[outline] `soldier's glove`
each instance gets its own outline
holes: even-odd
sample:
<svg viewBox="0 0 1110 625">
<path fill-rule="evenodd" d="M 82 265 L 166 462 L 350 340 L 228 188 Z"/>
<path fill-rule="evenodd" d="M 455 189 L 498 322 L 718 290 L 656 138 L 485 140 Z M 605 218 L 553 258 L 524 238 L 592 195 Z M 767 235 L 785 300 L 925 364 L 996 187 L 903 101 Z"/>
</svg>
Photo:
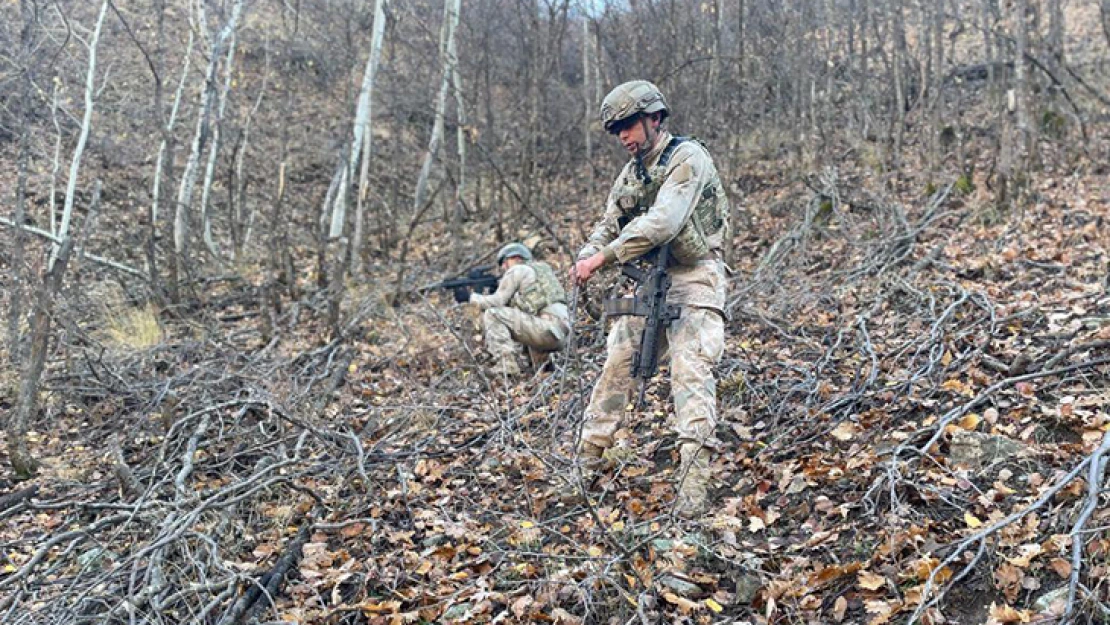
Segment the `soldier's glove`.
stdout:
<svg viewBox="0 0 1110 625">
<path fill-rule="evenodd" d="M 455 301 L 460 304 L 468 303 L 470 299 L 471 292 L 469 287 L 457 287 L 453 292 Z"/>
</svg>

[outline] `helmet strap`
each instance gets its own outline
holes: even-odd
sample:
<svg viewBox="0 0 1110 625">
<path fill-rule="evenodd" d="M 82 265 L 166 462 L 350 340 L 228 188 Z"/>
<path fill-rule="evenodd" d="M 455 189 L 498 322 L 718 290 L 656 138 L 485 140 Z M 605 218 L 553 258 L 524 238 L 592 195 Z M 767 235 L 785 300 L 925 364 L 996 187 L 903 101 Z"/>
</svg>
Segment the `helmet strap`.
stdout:
<svg viewBox="0 0 1110 625">
<path fill-rule="evenodd" d="M 658 134 L 652 124 L 648 122 L 654 120 L 649 114 L 641 114 L 639 121 L 645 137 L 645 145 L 641 145 L 635 156 L 636 175 L 640 178 L 643 183 L 648 184 L 652 182 L 650 175 L 643 161 L 643 156 L 652 150 L 658 138 Z"/>
</svg>

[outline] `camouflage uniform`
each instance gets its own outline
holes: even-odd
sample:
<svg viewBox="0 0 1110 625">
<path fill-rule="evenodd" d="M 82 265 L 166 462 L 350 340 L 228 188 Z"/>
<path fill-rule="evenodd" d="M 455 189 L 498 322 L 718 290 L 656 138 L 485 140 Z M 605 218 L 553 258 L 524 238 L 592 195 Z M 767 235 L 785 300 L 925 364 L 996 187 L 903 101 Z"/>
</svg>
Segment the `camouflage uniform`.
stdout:
<svg viewBox="0 0 1110 625">
<path fill-rule="evenodd" d="M 601 252 L 608 262 L 626 263 L 669 241 L 679 264 L 667 270 L 673 280 L 667 302 L 681 306 L 681 316 L 667 329 L 663 355 L 669 357 L 683 479 L 679 486 L 679 507 L 695 513 L 704 506 L 709 476 L 708 468 L 716 421 L 716 381 L 712 372 L 724 349 L 724 307 L 726 299 L 726 275 L 720 255 L 728 229 L 728 204 L 715 167 L 706 149 L 698 141 L 686 140 L 671 146 L 673 136 L 662 128 L 651 152 L 630 160 L 617 179 L 608 198 L 605 212 L 578 257 L 580 261 Z M 622 315 L 613 322 L 607 341 L 607 358 L 588 405 L 581 434 L 580 454 L 596 458 L 610 446 L 633 398 L 635 383 L 630 374 L 631 360 L 638 346 L 644 319 Z M 660 162 L 665 151 L 669 151 L 665 164 Z M 645 182 L 645 169 L 651 182 Z"/>
<path fill-rule="evenodd" d="M 562 348 L 569 333 L 569 315 L 562 287 L 549 266 L 541 262 L 522 262 L 509 268 L 501 278 L 497 291 L 491 295 L 471 294 L 470 301 L 484 310 L 482 319 L 486 348 L 498 363 L 499 369 L 510 376 L 521 373 L 516 358 L 522 344 L 535 352 L 552 352 Z"/>
</svg>

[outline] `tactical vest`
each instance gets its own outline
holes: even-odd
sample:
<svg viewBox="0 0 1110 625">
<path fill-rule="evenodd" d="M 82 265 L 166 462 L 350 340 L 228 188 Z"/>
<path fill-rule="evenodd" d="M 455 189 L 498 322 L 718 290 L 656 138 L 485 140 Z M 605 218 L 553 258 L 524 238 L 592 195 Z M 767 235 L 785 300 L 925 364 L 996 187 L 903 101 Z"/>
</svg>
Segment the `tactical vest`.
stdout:
<svg viewBox="0 0 1110 625">
<path fill-rule="evenodd" d="M 512 296 L 510 304 L 520 310 L 531 315 L 537 315 L 550 305 L 556 303 L 565 303 L 566 298 L 564 289 L 550 266 L 544 262 L 534 261 L 526 264 L 535 271 L 536 280 L 530 284 L 521 288 Z"/>
<path fill-rule="evenodd" d="M 728 200 L 724 193 L 718 174 L 714 171 L 713 176 L 704 188 L 690 219 L 686 222 L 672 241 L 672 252 L 675 260 L 679 265 L 691 266 L 708 257 L 710 250 L 708 239 L 719 234 L 726 234 L 728 210 Z M 622 186 L 617 192 L 616 202 L 623 214 L 620 222 L 621 228 L 634 218 L 643 214 L 654 204 L 665 177 L 667 167 L 675 149 L 689 139 L 701 143 L 696 139 L 676 136 L 672 138 L 653 167 L 633 166 L 632 175 L 622 179 Z"/>
</svg>

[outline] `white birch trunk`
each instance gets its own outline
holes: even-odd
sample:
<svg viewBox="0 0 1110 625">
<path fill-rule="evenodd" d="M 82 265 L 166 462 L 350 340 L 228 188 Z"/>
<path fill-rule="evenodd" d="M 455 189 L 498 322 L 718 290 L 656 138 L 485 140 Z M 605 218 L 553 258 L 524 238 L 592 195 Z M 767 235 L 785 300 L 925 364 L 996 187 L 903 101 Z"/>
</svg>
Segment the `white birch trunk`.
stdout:
<svg viewBox="0 0 1110 625">
<path fill-rule="evenodd" d="M 1017 159 L 1023 172 L 1027 169 L 1035 145 L 1034 132 L 1030 111 L 1028 65 L 1025 57 L 1028 46 L 1028 21 L 1027 16 L 1028 0 L 1017 0 L 1013 6 L 1015 29 L 1015 52 L 1014 57 L 1015 79 L 1014 85 L 1016 118 L 1018 131 Z"/>
<path fill-rule="evenodd" d="M 445 9 L 441 49 L 443 53 L 444 69 L 436 104 L 434 123 L 428 147 L 419 175 L 414 196 L 414 211 L 420 211 L 426 199 L 429 179 L 434 159 L 438 152 L 443 137 L 446 102 L 455 60 L 450 51 L 454 49 L 454 36 L 460 13 L 460 0 L 445 0 Z"/>
<path fill-rule="evenodd" d="M 720 69 L 720 47 L 723 28 L 723 12 L 720 0 L 713 0 L 712 7 L 715 16 L 715 20 L 710 53 L 710 64 L 705 94 L 707 107 L 712 107 L 715 93 L 715 85 L 718 80 Z"/>
<path fill-rule="evenodd" d="M 589 20 L 583 17 L 582 22 L 582 60 L 584 115 L 583 120 L 583 130 L 586 158 L 587 163 L 592 163 L 593 149 L 590 121 L 592 117 L 593 101 L 591 94 L 591 72 L 589 58 L 590 39 L 589 34 Z"/>
<path fill-rule="evenodd" d="M 82 157 L 91 127 L 95 93 L 97 49 L 103 24 L 108 7 L 108 0 L 104 1 L 101 6 L 94 32 L 88 44 L 89 52 L 89 61 L 86 79 L 85 100 L 85 108 L 78 140 L 71 160 L 65 198 L 60 223 L 55 234 L 60 241 L 64 241 L 69 235 L 69 230 L 74 204 L 77 181 Z M 55 244 L 52 248 L 50 266 L 52 270 L 61 250 L 61 244 Z"/>
<path fill-rule="evenodd" d="M 329 239 L 335 239 L 342 236 L 346 221 L 347 197 L 351 181 L 355 179 L 355 172 L 359 171 L 359 195 L 357 199 L 354 244 L 356 250 L 360 248 L 360 240 L 362 235 L 363 201 L 368 173 L 368 162 L 371 145 L 370 126 L 372 114 L 372 99 L 373 85 L 379 63 L 385 23 L 384 8 L 385 0 L 376 0 L 375 5 L 370 48 L 357 103 L 352 143 L 346 169 L 340 184 L 331 213 Z"/>
<path fill-rule="evenodd" d="M 360 261 L 364 237 L 365 205 L 368 194 L 369 166 L 371 151 L 372 133 L 371 129 L 373 77 L 377 72 L 384 35 L 386 0 L 375 0 L 370 56 L 367 69 L 372 75 L 370 82 L 371 93 L 367 98 L 367 109 L 360 164 L 359 187 L 351 255 L 355 276 L 362 275 L 362 265 Z"/>
<path fill-rule="evenodd" d="M 249 142 L 249 135 L 253 119 L 260 107 L 266 91 L 270 77 L 269 64 L 269 56 L 267 52 L 267 69 L 257 98 L 244 123 L 243 135 L 236 158 L 236 172 L 237 188 L 233 192 L 237 194 L 236 211 L 231 217 L 240 225 L 244 222 L 242 213 L 246 198 L 244 177 L 243 173 L 244 167 L 245 155 Z M 247 216 L 245 230 L 235 252 L 237 261 L 241 251 L 248 245 L 252 237 L 255 214 L 253 203 Z"/>
<path fill-rule="evenodd" d="M 210 45 L 211 54 L 200 99 L 196 131 L 193 138 L 190 152 L 179 183 L 174 224 L 174 247 L 178 263 L 183 262 L 186 249 L 188 230 L 188 219 L 193 191 L 195 187 L 199 162 L 206 138 L 209 119 L 211 112 L 216 70 L 222 51 L 223 43 L 234 28 L 242 8 L 242 0 L 238 0 L 234 7 L 232 15 L 215 42 Z M 203 0 L 197 7 L 202 38 L 207 39 L 206 17 L 203 12 Z"/>
<path fill-rule="evenodd" d="M 468 119 L 466 113 L 461 75 L 458 69 L 458 59 L 456 43 L 454 37 L 450 38 L 448 54 L 451 59 L 452 70 L 451 75 L 456 107 L 457 125 L 456 137 L 457 141 L 457 152 L 459 161 L 455 211 L 456 217 L 460 214 L 464 200 L 467 183 L 467 129 Z M 456 10 L 456 21 L 458 16 Z"/>
<path fill-rule="evenodd" d="M 152 188 L 152 203 L 151 212 L 152 226 L 157 224 L 160 210 L 159 202 L 161 182 L 168 144 L 166 136 L 170 134 L 175 124 L 189 71 L 194 41 L 194 36 L 192 30 L 190 30 L 181 77 L 175 95 L 169 118 L 159 148 Z"/>
<path fill-rule="evenodd" d="M 224 81 L 217 98 L 216 115 L 202 189 L 201 204 L 202 223 L 203 227 L 202 234 L 203 240 L 207 248 L 214 258 L 219 259 L 219 251 L 212 236 L 211 219 L 209 208 L 209 197 L 215 172 L 216 163 L 221 146 L 222 128 L 228 96 L 231 86 L 235 53 L 237 46 L 237 23 L 242 7 L 242 0 L 238 0 L 235 5 L 229 25 L 231 29 L 227 55 L 224 70 Z M 229 188 L 229 193 L 235 192 Z"/>
<path fill-rule="evenodd" d="M 57 118 L 60 80 L 54 82 L 51 109 L 51 115 L 56 134 L 55 138 L 54 153 L 49 194 L 50 232 L 57 235 L 57 203 L 56 196 L 58 176 L 61 166 L 62 132 Z"/>
</svg>

